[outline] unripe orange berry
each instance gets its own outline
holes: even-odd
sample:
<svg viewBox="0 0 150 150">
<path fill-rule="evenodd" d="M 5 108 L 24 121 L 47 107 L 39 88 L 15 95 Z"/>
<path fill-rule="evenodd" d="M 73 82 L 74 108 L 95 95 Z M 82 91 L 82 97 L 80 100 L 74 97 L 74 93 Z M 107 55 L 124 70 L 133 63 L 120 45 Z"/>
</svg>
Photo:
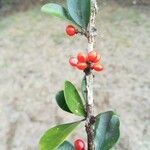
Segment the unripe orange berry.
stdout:
<svg viewBox="0 0 150 150">
<path fill-rule="evenodd" d="M 78 62 L 77 64 L 77 68 L 80 70 L 85 70 L 87 68 L 87 64 L 86 63 L 82 63 Z"/>
<path fill-rule="evenodd" d="M 86 62 L 89 62 L 88 58 L 88 54 L 86 57 Z"/>
<path fill-rule="evenodd" d="M 103 70 L 103 66 L 101 64 L 97 63 L 98 64 L 95 64 L 92 66 L 92 70 L 93 69 L 96 71 L 102 71 Z"/>
<path fill-rule="evenodd" d="M 83 140 L 79 139 L 78 139 L 74 142 L 75 150 L 85 150 L 85 144 Z"/>
<path fill-rule="evenodd" d="M 66 31 L 67 35 L 72 36 L 73 36 L 77 33 L 75 27 L 71 25 L 69 25 L 66 27 Z"/>
<path fill-rule="evenodd" d="M 75 66 L 76 66 L 78 62 L 77 58 L 73 57 L 72 56 L 69 60 L 70 65 Z"/>
<path fill-rule="evenodd" d="M 86 62 L 86 59 L 87 57 L 84 53 L 80 52 L 79 54 L 78 52 L 77 58 L 79 62 Z"/>
<path fill-rule="evenodd" d="M 97 58 L 97 52 L 96 51 L 92 51 L 88 53 L 88 60 L 92 62 L 95 62 Z"/>
<path fill-rule="evenodd" d="M 101 58 L 100 54 L 97 54 L 97 57 L 95 61 L 93 62 L 95 63 L 99 62 Z"/>
</svg>

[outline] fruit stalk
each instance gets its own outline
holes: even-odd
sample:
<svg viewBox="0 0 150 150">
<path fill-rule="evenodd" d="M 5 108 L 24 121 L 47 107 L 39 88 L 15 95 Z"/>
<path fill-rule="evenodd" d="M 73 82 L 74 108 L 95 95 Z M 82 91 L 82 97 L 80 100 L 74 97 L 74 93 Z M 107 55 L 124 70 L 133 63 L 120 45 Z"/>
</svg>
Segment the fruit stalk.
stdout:
<svg viewBox="0 0 150 150">
<path fill-rule="evenodd" d="M 93 150 L 95 149 L 94 144 L 94 135 L 93 126 L 94 122 L 93 115 L 94 117 L 93 104 L 93 75 L 91 71 L 91 69 L 89 69 L 89 70 L 85 72 L 86 80 L 87 100 L 86 105 L 87 118 L 86 119 L 86 126 L 85 124 L 87 135 L 87 144 L 88 142 L 87 149 L 89 150 Z M 89 31 L 87 38 L 88 40 L 88 44 L 87 51 L 89 54 L 89 52 L 94 50 L 94 47 L 96 34 L 95 21 L 98 8 L 97 5 L 97 1 L 95 0 L 91 0 L 91 14 L 90 18 L 89 27 L 88 31 Z"/>
</svg>

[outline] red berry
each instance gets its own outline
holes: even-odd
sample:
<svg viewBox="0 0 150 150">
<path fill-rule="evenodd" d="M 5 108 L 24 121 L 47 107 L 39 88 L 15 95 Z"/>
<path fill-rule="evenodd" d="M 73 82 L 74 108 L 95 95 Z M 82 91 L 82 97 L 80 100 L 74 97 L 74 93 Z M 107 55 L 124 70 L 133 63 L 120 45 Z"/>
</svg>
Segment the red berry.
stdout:
<svg viewBox="0 0 150 150">
<path fill-rule="evenodd" d="M 80 70 L 85 70 L 87 68 L 87 64 L 86 63 L 82 63 L 78 62 L 77 64 L 77 68 Z"/>
<path fill-rule="evenodd" d="M 92 62 L 95 62 L 97 58 L 97 54 L 96 51 L 92 51 L 88 53 L 88 60 Z"/>
<path fill-rule="evenodd" d="M 71 25 L 69 25 L 66 27 L 66 31 L 67 35 L 72 36 L 76 34 L 77 33 L 75 27 Z"/>
<path fill-rule="evenodd" d="M 103 70 L 103 66 L 101 64 L 97 63 L 98 64 L 95 64 L 92 66 L 92 70 L 93 69 L 96 71 L 102 71 Z"/>
<path fill-rule="evenodd" d="M 83 140 L 79 139 L 78 139 L 74 142 L 75 150 L 85 150 L 85 144 Z"/>
<path fill-rule="evenodd" d="M 95 63 L 99 62 L 101 58 L 100 54 L 97 54 L 97 57 L 95 61 L 93 62 Z"/>
<path fill-rule="evenodd" d="M 84 53 L 80 52 L 79 54 L 78 52 L 77 58 L 79 62 L 86 62 L 87 57 Z"/>
<path fill-rule="evenodd" d="M 72 56 L 69 60 L 70 65 L 75 66 L 76 66 L 78 62 L 77 58 L 73 57 Z"/>
</svg>

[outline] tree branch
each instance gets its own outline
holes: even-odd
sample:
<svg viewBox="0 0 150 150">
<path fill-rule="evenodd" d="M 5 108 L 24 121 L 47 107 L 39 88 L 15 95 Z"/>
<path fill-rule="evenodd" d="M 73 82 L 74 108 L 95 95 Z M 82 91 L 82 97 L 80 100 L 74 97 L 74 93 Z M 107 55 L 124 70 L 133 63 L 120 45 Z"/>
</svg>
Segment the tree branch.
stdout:
<svg viewBox="0 0 150 150">
<path fill-rule="evenodd" d="M 91 71 L 91 69 L 89 69 L 86 73 L 85 71 L 86 77 L 86 83 L 87 95 L 86 112 L 87 110 L 86 126 L 87 138 L 88 146 L 88 150 L 93 150 L 95 149 L 94 144 L 94 138 L 93 125 L 95 121 L 93 114 L 93 75 Z M 95 22 L 97 11 L 98 9 L 96 0 L 91 0 L 91 14 L 89 26 L 89 34 L 87 38 L 88 40 L 88 44 L 87 51 L 89 52 L 94 50 L 95 38 L 97 33 L 96 30 L 95 26 Z"/>
</svg>

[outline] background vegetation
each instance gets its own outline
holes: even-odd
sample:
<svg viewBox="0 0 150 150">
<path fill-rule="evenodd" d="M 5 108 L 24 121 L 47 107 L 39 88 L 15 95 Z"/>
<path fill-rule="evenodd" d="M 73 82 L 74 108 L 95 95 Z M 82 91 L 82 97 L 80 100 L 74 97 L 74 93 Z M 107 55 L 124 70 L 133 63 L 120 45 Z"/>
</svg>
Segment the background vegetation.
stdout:
<svg viewBox="0 0 150 150">
<path fill-rule="evenodd" d="M 0 0 L 0 6 L 1 10 L 3 7 L 3 11 L 6 13 L 7 13 L 13 10 L 13 11 L 16 10 L 16 11 L 21 10 L 26 10 L 32 6 L 33 6 L 49 2 L 61 2 L 61 3 L 65 1 L 63 0 L 53 0 L 55 1 L 51 0 Z M 97 2 L 100 4 L 102 4 L 113 1 L 118 3 L 122 5 L 128 5 L 137 4 L 148 5 L 150 4 L 150 0 L 101 0 Z M 0 12 L 2 13 L 2 9 Z M 4 13 L 3 14 L 4 16 Z"/>
</svg>

